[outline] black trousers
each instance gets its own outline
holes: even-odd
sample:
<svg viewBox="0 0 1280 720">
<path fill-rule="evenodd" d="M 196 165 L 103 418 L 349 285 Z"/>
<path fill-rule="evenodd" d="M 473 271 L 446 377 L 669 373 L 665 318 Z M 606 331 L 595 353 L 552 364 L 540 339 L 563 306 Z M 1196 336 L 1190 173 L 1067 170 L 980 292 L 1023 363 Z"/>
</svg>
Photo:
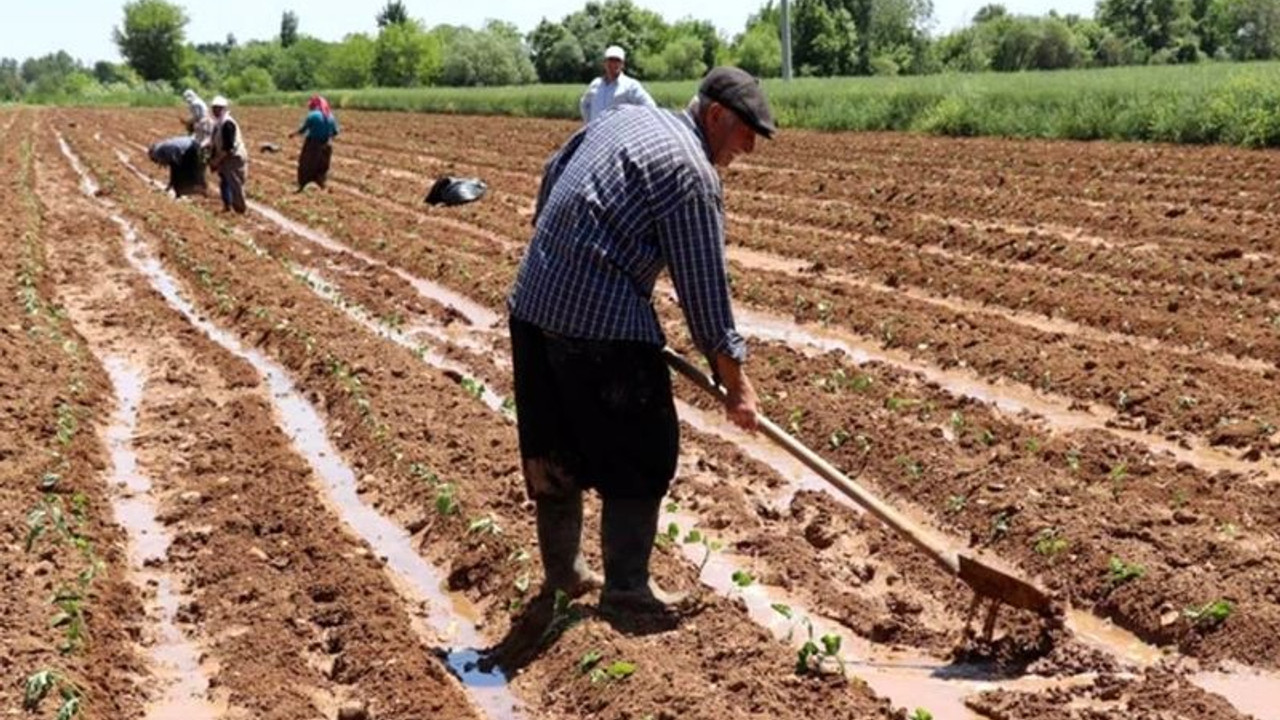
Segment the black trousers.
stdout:
<svg viewBox="0 0 1280 720">
<path fill-rule="evenodd" d="M 527 490 L 533 499 L 556 499 L 593 487 L 604 497 L 659 498 L 665 494 L 675 473 L 679 447 L 679 426 L 672 396 L 671 377 L 658 346 L 638 342 L 573 339 L 547 332 L 514 317 L 510 321 L 520 447 Z"/>
</svg>

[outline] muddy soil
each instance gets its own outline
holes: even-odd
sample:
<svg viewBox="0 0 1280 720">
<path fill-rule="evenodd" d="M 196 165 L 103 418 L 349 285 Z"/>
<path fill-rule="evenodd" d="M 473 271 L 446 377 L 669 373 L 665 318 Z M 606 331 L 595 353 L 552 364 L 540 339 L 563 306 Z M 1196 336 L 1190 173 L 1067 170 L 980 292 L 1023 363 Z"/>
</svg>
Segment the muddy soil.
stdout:
<svg viewBox="0 0 1280 720">
<path fill-rule="evenodd" d="M 448 640 L 421 629 L 426 616 L 454 613 L 506 662 L 513 699 L 527 717 L 798 717 L 822 706 L 826 717 L 868 717 L 934 704 L 938 717 L 1106 717 L 1118 712 L 1237 718 L 1229 697 L 1194 685 L 1193 669 L 1230 659 L 1266 669 L 1280 664 L 1274 523 L 1276 335 L 1275 216 L 1260 194 L 1274 175 L 1261 154 L 1212 149 L 788 134 L 725 175 L 734 288 L 765 411 L 811 446 L 954 542 L 998 555 L 1092 618 L 1106 618 L 1157 647 L 1173 664 L 1149 668 L 1119 647 L 1006 611 L 993 644 L 963 634 L 968 593 L 903 542 L 752 441 L 725 432 L 712 405 L 681 383 L 684 453 L 667 516 L 679 527 L 655 555 L 658 581 L 698 596 L 675 623 L 625 628 L 596 615 L 591 593 L 557 614 L 563 633 L 539 654 L 526 653 L 519 633 L 550 606 L 535 599 L 540 572 L 510 416 L 504 300 L 522 251 L 542 160 L 574 127 L 569 123 L 346 112 L 330 190 L 293 193 L 292 111 L 244 109 L 251 141 L 276 140 L 289 150 L 251 159 L 250 216 L 222 216 L 215 198 L 172 202 L 153 187 L 163 176 L 138 149 L 171 128 L 164 112 L 63 111 L 26 115 L 47 203 L 69 237 L 121 234 L 104 209 L 114 207 L 205 320 L 279 365 L 324 420 L 326 433 L 366 503 L 402 527 L 418 560 L 434 564 L 453 598 L 420 604 L 393 583 L 396 558 L 354 536 L 288 437 L 260 374 L 166 305 L 121 254 L 61 242 L 58 281 L 84 337 L 139 367 L 146 378 L 136 445 L 175 541 L 160 569 L 181 579 L 183 632 L 208 652 L 209 696 L 223 713 L 332 716 L 342 704 L 368 703 L 375 717 L 412 716 L 426 692 L 448 718 L 486 713 L 475 678 L 454 679 Z M 856 682 L 794 674 L 796 638 L 770 601 L 842 635 Z M 491 184 L 485 201 L 453 210 L 423 206 L 425 188 L 439 174 L 478 174 Z M 60 154 L 58 132 L 101 187 L 101 203 L 77 195 L 78 176 Z M 674 345 L 688 352 L 677 305 L 664 294 L 657 303 Z M 237 667 L 288 678 L 283 698 Z M 1230 179 L 1187 172 L 1211 160 L 1234 168 Z M 585 550 L 596 563 L 595 504 L 589 504 Z M 636 665 L 625 679 L 590 672 L 620 661 Z M 690 530 L 715 542 L 705 555 Z M 112 392 L 99 366 L 100 394 Z"/>
</svg>

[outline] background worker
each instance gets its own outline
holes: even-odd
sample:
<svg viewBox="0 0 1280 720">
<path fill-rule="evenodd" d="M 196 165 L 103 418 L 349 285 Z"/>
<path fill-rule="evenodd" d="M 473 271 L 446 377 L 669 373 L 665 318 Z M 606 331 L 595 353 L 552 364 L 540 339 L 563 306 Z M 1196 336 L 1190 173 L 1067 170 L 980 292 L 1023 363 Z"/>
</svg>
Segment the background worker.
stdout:
<svg viewBox="0 0 1280 720">
<path fill-rule="evenodd" d="M 154 162 L 169 168 L 169 182 L 166 190 L 173 190 L 177 198 L 189 195 L 205 195 L 207 187 L 200 146 L 193 136 L 183 135 L 156 142 L 148 148 L 148 157 Z"/>
<path fill-rule="evenodd" d="M 603 75 L 594 79 L 590 84 L 580 100 L 580 110 L 584 123 L 588 123 L 597 118 L 607 110 L 617 105 L 629 104 L 656 107 L 656 103 L 643 87 L 639 81 L 625 74 L 625 51 L 616 44 L 605 49 L 603 61 Z"/>
<path fill-rule="evenodd" d="M 209 167 L 219 174 L 221 198 L 224 204 L 224 211 L 234 210 L 241 215 L 247 211 L 244 195 L 244 187 L 247 177 L 247 165 L 248 155 L 238 123 L 232 117 L 228 109 L 228 102 L 224 96 L 216 96 L 211 104 L 215 123 L 211 140 L 212 150 Z"/>
<path fill-rule="evenodd" d="M 757 133 L 771 138 L 775 130 L 770 109 L 757 79 L 738 68 L 712 69 L 687 109 L 678 113 L 651 107 L 620 107 L 585 125 L 546 163 L 535 210 L 535 230 L 508 300 L 520 447 L 526 489 L 536 505 L 538 542 L 546 578 L 542 593 L 561 591 L 576 597 L 599 583 L 579 553 L 584 489 L 595 488 L 603 499 L 601 534 L 605 569 L 600 604 L 603 611 L 664 611 L 675 599 L 650 582 L 649 563 L 662 499 L 675 473 L 680 435 L 668 369 L 661 354 L 665 339 L 651 300 L 661 269 L 668 268 L 693 339 L 727 390 L 726 415 L 747 430 L 756 427 L 757 396 L 742 367 L 747 349 L 732 317 L 726 262 L 722 186 L 716 170 L 753 151 Z"/>
<path fill-rule="evenodd" d="M 319 95 L 313 95 L 308 102 L 308 112 L 301 127 L 293 134 L 306 137 L 299 157 L 297 171 L 298 193 L 302 191 L 308 183 L 313 182 L 325 189 L 332 156 L 332 139 L 338 135 L 339 131 L 337 122 L 326 99 Z"/>
</svg>

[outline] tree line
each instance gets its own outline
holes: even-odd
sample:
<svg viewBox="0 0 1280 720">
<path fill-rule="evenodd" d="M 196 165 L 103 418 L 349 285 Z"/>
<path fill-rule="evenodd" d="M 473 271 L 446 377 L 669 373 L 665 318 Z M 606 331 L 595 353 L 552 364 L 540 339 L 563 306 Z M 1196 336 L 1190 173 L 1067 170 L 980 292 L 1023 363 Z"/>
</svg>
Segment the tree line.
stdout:
<svg viewBox="0 0 1280 720">
<path fill-rule="evenodd" d="M 673 22 L 628 0 L 594 0 L 556 22 L 545 18 L 527 35 L 510 23 L 492 19 L 480 28 L 427 24 L 410 16 L 402 1 L 391 0 L 376 14 L 377 33 L 352 33 L 334 43 L 307 36 L 297 13 L 284 12 L 277 37 L 240 43 L 230 34 L 221 42 L 191 43 L 185 35 L 189 17 L 182 6 L 163 0 L 132 0 L 124 5 L 122 22 L 111 31 L 125 63 L 98 62 L 89 67 L 64 51 L 26 60 L 0 59 L 0 101 L 84 96 L 136 91 L 171 92 L 173 88 L 191 87 L 235 96 L 246 93 L 319 88 L 478 86 L 585 82 L 599 73 L 599 59 L 606 45 L 619 44 L 628 50 L 628 73 L 645 80 L 693 79 L 717 64 L 737 64 L 763 77 L 779 76 L 782 63 L 779 7 L 771 0 L 750 17 L 741 32 L 726 38 L 710 22 L 688 18 Z M 930 74 L 940 72 L 1017 71 L 1230 60 L 1265 60 L 1280 57 L 1280 0 L 1099 0 L 1093 18 L 1074 15 L 1017 16 L 998 3 L 984 6 L 966 27 L 936 37 L 932 32 L 933 0 L 795 0 L 792 4 L 792 58 L 798 76 Z"/>
</svg>

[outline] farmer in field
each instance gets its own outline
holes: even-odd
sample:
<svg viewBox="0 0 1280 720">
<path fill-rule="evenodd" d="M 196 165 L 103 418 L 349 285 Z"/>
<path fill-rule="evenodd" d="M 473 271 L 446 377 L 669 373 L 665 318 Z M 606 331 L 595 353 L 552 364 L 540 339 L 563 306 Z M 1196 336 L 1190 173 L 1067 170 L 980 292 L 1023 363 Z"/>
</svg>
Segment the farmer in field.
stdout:
<svg viewBox="0 0 1280 720">
<path fill-rule="evenodd" d="M 624 73 L 625 61 L 625 51 L 620 47 L 615 45 L 607 48 L 604 53 L 603 74 L 592 81 L 580 100 L 580 110 L 584 123 L 589 123 L 602 115 L 605 111 L 614 106 L 628 104 L 656 107 L 656 103 L 643 87 L 640 82 Z"/>
<path fill-rule="evenodd" d="M 338 125 L 327 100 L 319 95 L 313 95 L 308 102 L 308 112 L 301 127 L 293 134 L 306 137 L 299 158 L 297 172 L 298 192 L 302 192 L 307 184 L 313 182 L 323 189 L 326 185 L 332 154 L 332 139 L 338 135 Z"/>
<path fill-rule="evenodd" d="M 221 198 L 224 204 L 224 211 L 234 210 L 241 214 L 247 212 L 243 190 L 246 179 L 248 155 L 238 123 L 233 119 L 228 110 L 228 102 L 225 97 L 217 96 L 211 104 L 215 124 L 212 137 L 212 150 L 209 167 L 219 174 Z"/>
<path fill-rule="evenodd" d="M 207 189 L 204 166 L 201 160 L 201 147 L 193 136 L 183 135 L 156 142 L 148 148 L 148 157 L 154 162 L 169 168 L 169 182 L 166 190 L 173 190 L 177 198 L 187 195 L 205 195 Z"/>
<path fill-rule="evenodd" d="M 535 231 L 508 299 L 520 444 L 526 488 L 536 505 L 538 540 L 546 577 L 543 592 L 563 591 L 576 597 L 599 583 L 579 554 L 584 489 L 595 488 L 602 497 L 603 587 L 601 609 L 659 611 L 677 599 L 650 583 L 649 564 L 662 499 L 676 470 L 679 440 L 670 376 L 661 353 L 665 340 L 651 297 L 661 269 L 668 268 L 694 341 L 728 391 L 726 415 L 744 429 L 756 427 L 757 397 L 743 369 L 747 346 L 733 324 L 726 268 L 722 187 L 716 170 L 753 151 L 757 134 L 771 137 L 775 131 L 771 111 L 757 79 L 737 68 L 721 67 L 708 73 L 686 111 L 676 113 L 651 107 L 622 107 L 583 127 L 546 163 L 535 210 Z"/>
<path fill-rule="evenodd" d="M 194 90 L 188 89 L 183 92 L 183 98 L 188 107 L 188 117 L 184 120 L 184 124 L 200 146 L 204 147 L 210 139 L 214 122 L 205 103 Z"/>
</svg>

